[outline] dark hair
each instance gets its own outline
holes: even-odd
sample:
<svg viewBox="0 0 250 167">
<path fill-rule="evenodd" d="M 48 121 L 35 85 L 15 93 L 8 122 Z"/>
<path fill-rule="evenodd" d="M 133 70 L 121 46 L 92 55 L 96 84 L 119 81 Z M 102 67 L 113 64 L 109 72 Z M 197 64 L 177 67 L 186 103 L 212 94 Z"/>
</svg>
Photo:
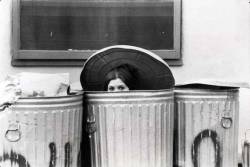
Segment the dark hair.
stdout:
<svg viewBox="0 0 250 167">
<path fill-rule="evenodd" d="M 122 64 L 124 65 L 121 65 L 112 69 L 106 74 L 105 79 L 104 90 L 106 90 L 108 89 L 108 85 L 110 81 L 118 78 L 122 80 L 128 87 L 130 90 L 134 90 L 136 88 L 137 82 L 137 69 L 136 69 L 130 65 L 126 64 Z"/>
</svg>

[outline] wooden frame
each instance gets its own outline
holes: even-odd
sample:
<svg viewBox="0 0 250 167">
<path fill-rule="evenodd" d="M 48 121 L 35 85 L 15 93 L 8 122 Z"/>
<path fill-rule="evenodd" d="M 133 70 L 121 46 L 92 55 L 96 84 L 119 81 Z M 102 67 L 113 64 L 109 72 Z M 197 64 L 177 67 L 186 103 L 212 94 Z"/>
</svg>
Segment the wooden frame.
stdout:
<svg viewBox="0 0 250 167">
<path fill-rule="evenodd" d="M 64 50 L 21 50 L 20 47 L 20 0 L 12 0 L 12 65 L 15 66 L 83 66 L 84 62 L 91 54 L 95 52 L 95 50 L 88 51 L 84 50 L 72 50 L 68 51 Z M 181 0 L 174 0 L 174 50 L 150 50 L 152 51 L 160 56 L 167 61 L 168 65 L 182 65 L 181 46 Z"/>
</svg>

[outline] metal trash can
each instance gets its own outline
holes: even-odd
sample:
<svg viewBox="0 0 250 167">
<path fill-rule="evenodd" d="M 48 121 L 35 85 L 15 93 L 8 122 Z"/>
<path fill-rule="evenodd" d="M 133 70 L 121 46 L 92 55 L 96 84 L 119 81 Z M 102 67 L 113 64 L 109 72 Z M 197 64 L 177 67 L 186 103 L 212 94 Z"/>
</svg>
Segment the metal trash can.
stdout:
<svg viewBox="0 0 250 167">
<path fill-rule="evenodd" d="M 73 167 L 80 166 L 80 149 L 82 126 L 82 113 L 83 109 L 82 106 L 83 98 L 81 93 L 77 95 L 58 97 L 21 98 L 14 104 L 0 113 L 1 128 L 0 129 L 0 166 L 7 167 L 17 166 L 24 167 Z"/>
<path fill-rule="evenodd" d="M 88 127 L 88 131 L 90 135 L 92 167 L 172 167 L 173 135 L 173 116 L 174 104 L 173 90 L 161 90 L 157 91 L 141 91 L 119 92 L 85 92 L 85 103 L 88 114 L 87 121 Z"/>
<path fill-rule="evenodd" d="M 250 167 L 250 142 L 246 140 L 245 140 L 243 144 L 242 153 L 242 158 L 243 164 L 242 162 L 243 167 Z"/>
<path fill-rule="evenodd" d="M 237 147 L 238 145 L 238 123 L 239 115 L 238 88 L 220 87 L 201 85 L 194 85 L 192 86 L 177 87 L 175 91 L 175 142 L 174 165 L 180 167 L 213 167 L 211 166 L 220 167 L 237 167 L 238 153 Z"/>
<path fill-rule="evenodd" d="M 250 167 L 250 137 L 249 139 L 250 135 L 249 137 L 250 133 L 249 134 L 250 130 L 250 129 L 247 129 L 245 132 L 245 137 L 243 141 L 242 142 L 242 158 L 241 156 L 242 160 L 242 166 L 245 167 Z"/>
</svg>

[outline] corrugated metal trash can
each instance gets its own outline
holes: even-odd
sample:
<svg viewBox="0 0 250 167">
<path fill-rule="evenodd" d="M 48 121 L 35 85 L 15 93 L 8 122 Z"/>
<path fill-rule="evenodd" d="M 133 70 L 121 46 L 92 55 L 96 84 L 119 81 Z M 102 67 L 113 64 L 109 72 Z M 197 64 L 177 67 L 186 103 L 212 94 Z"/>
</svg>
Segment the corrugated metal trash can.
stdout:
<svg viewBox="0 0 250 167">
<path fill-rule="evenodd" d="M 245 167 L 250 167 L 250 129 L 247 129 L 245 132 L 245 137 L 241 144 L 242 144 L 242 166 Z"/>
<path fill-rule="evenodd" d="M 201 85 L 195 85 L 191 86 L 177 87 L 175 91 L 175 135 L 176 139 L 175 142 L 174 165 L 180 167 L 237 167 L 238 153 L 237 147 L 238 145 L 238 123 L 239 115 L 238 88 L 220 87 Z"/>
<path fill-rule="evenodd" d="M 0 113 L 0 120 L 1 124 L 0 133 L 0 166 L 5 167 L 19 166 L 20 167 L 73 167 L 80 166 L 80 149 L 82 126 L 82 115 L 83 107 L 82 109 L 83 96 L 79 93 L 78 95 L 74 95 L 59 97 L 20 98 L 14 105 L 12 105 Z"/>
<path fill-rule="evenodd" d="M 140 91 L 118 92 L 85 92 L 85 103 L 88 114 L 87 123 L 88 121 L 88 130 L 90 135 L 92 167 L 172 167 L 173 133 L 173 118 L 174 103 L 173 90 L 161 90 L 157 91 Z"/>
</svg>

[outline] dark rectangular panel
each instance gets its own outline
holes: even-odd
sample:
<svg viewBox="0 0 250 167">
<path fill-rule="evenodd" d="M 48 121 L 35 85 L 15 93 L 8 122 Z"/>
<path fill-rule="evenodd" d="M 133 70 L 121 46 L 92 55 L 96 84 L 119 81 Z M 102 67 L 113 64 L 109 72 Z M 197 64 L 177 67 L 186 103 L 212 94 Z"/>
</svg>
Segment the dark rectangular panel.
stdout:
<svg viewBox="0 0 250 167">
<path fill-rule="evenodd" d="M 173 2 L 157 3 L 148 5 L 137 3 L 134 5 L 123 5 L 120 3 L 99 3 L 95 6 L 91 3 L 79 3 L 82 5 L 60 5 L 60 3 L 56 3 L 50 4 L 47 0 L 47 3 L 34 3 L 37 1 L 28 1 L 21 4 L 20 31 L 21 49 L 26 50 L 93 50 L 97 50 L 107 46 L 120 44 L 137 46 L 152 50 L 170 50 L 174 48 L 173 12 Z"/>
</svg>

